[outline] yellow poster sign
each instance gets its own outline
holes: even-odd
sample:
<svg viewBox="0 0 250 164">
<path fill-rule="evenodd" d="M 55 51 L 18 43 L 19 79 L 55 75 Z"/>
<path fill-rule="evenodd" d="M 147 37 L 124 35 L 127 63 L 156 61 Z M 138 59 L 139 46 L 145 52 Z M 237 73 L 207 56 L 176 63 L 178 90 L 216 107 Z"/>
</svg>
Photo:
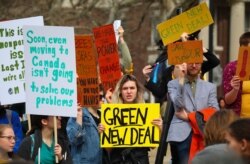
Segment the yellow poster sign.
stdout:
<svg viewBox="0 0 250 164">
<path fill-rule="evenodd" d="M 239 78 L 243 81 L 245 81 L 250 80 L 250 46 L 246 47 L 248 46 L 241 46 L 239 49 L 238 59 L 237 64 L 236 75 L 240 77 Z"/>
<path fill-rule="evenodd" d="M 184 32 L 188 32 L 186 33 L 190 34 L 203 28 L 213 23 L 213 19 L 211 15 L 208 7 L 206 3 L 201 3 L 201 4 L 195 7 L 194 7 L 187 11 L 173 18 L 161 23 L 157 25 L 157 29 L 164 44 L 165 45 L 166 45 L 175 41 L 179 40 L 181 35 Z"/>
<path fill-rule="evenodd" d="M 152 124 L 153 119 L 160 118 L 160 108 L 159 104 L 103 104 L 101 107 L 101 122 L 105 127 L 105 131 L 101 135 L 100 142 L 102 147 L 158 147 L 160 138 L 159 128 Z"/>
<path fill-rule="evenodd" d="M 243 81 L 242 88 L 242 98 L 241 111 L 240 116 L 244 118 L 250 118 L 250 81 Z"/>
<path fill-rule="evenodd" d="M 202 41 L 198 40 L 194 41 L 179 42 L 170 44 L 169 43 L 168 50 L 168 64 L 172 65 L 181 64 L 185 62 L 188 63 L 202 63 L 203 61 L 203 56 Z"/>
</svg>

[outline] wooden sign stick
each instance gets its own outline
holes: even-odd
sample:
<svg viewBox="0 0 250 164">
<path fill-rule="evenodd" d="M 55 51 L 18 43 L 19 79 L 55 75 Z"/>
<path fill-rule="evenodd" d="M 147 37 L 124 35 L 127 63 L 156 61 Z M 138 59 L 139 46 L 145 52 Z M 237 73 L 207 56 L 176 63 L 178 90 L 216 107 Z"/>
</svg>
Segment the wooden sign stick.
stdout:
<svg viewBox="0 0 250 164">
<path fill-rule="evenodd" d="M 57 137 L 57 117 L 56 116 L 52 117 L 54 118 L 54 136 L 55 146 L 58 142 Z M 58 158 L 59 157 L 55 156 L 56 163 L 58 163 Z"/>
</svg>

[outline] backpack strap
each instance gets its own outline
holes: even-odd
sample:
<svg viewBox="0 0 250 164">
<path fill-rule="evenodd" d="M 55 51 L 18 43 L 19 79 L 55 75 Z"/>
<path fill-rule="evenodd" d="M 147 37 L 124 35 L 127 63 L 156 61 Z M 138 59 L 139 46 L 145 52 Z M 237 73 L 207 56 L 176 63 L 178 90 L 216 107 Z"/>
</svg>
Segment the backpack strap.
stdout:
<svg viewBox="0 0 250 164">
<path fill-rule="evenodd" d="M 30 151 L 31 149 L 30 154 L 30 159 L 32 159 L 34 149 L 34 145 L 35 139 L 34 138 L 34 134 L 32 134 L 30 135 L 31 139 L 31 147 Z"/>
<path fill-rule="evenodd" d="M 6 109 L 6 114 L 8 121 L 11 126 L 12 122 L 12 120 L 11 122 L 12 118 L 12 111 L 8 109 Z"/>
</svg>

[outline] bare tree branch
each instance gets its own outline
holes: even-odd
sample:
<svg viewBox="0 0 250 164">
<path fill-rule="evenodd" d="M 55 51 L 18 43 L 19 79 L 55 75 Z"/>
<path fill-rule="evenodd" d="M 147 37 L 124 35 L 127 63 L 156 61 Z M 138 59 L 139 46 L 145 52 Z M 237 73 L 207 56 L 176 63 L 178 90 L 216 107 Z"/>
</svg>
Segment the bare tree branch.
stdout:
<svg viewBox="0 0 250 164">
<path fill-rule="evenodd" d="M 73 1 L 74 0 L 70 0 L 70 3 L 73 9 L 76 9 L 76 7 L 79 3 L 79 0 L 78 3 L 74 4 Z"/>
<path fill-rule="evenodd" d="M 124 0 L 120 2 L 120 6 L 125 7 L 130 7 L 134 5 L 138 5 L 136 4 L 141 3 L 143 2 L 140 0 Z"/>
<path fill-rule="evenodd" d="M 148 3 L 145 9 L 144 10 L 140 20 L 137 26 L 138 27 L 136 27 L 130 31 L 131 33 L 135 32 L 140 29 L 143 22 L 148 12 L 148 10 L 154 1 L 153 0 L 149 2 Z"/>
<path fill-rule="evenodd" d="M 113 1 L 112 4 L 113 4 L 109 13 L 109 15 L 108 19 L 105 24 L 108 24 L 113 23 L 113 22 L 115 18 L 115 16 L 118 10 L 119 6 L 119 5 L 116 0 L 111 0 Z"/>
<path fill-rule="evenodd" d="M 158 10 L 161 10 L 161 14 L 162 16 L 161 20 L 165 20 L 174 14 L 175 9 L 179 6 L 190 7 L 190 5 L 193 5 L 196 0 L 188 0 L 190 1 L 182 0 L 108 0 L 105 2 L 112 2 L 105 7 L 105 8 L 98 4 L 98 10 L 96 7 L 96 3 L 102 4 L 106 1 L 102 0 L 68 0 L 70 8 L 62 8 L 62 6 L 67 0 L 44 0 L 46 1 L 35 0 L 29 1 L 31 0 L 0 0 L 0 19 L 15 19 L 19 17 L 27 17 L 35 15 L 43 15 L 46 24 L 51 25 L 67 25 L 67 22 L 72 22 L 73 27 L 82 24 L 84 24 L 86 20 L 88 22 L 82 29 L 90 28 L 90 29 L 94 26 L 99 26 L 104 24 L 108 24 L 112 23 L 115 19 L 119 19 L 119 15 L 120 16 L 125 14 L 122 13 L 135 10 L 139 7 L 143 10 L 139 12 L 138 11 L 136 16 L 139 17 L 139 21 L 130 32 L 134 32 L 138 31 L 141 27 L 147 15 L 151 10 L 150 6 L 155 2 L 163 4 L 158 6 Z M 98 14 L 95 13 L 102 13 Z"/>
<path fill-rule="evenodd" d="M 167 0 L 163 0 L 163 8 L 161 16 L 162 14 L 162 20 L 165 20 L 170 18 L 175 15 L 176 15 L 176 8 L 182 7 L 184 12 L 187 8 L 190 8 L 190 6 L 194 6 L 199 1 L 195 0 L 187 0 L 189 1 L 183 0 L 173 0 L 171 1 Z"/>
<path fill-rule="evenodd" d="M 88 7 L 85 8 L 85 10 L 81 10 L 81 14 L 80 12 L 79 17 L 81 17 L 85 15 L 87 14 L 85 13 L 89 13 L 95 6 L 99 0 L 92 0 L 90 4 L 86 6 Z M 82 6 L 83 8 L 85 7 L 83 6 Z"/>
</svg>

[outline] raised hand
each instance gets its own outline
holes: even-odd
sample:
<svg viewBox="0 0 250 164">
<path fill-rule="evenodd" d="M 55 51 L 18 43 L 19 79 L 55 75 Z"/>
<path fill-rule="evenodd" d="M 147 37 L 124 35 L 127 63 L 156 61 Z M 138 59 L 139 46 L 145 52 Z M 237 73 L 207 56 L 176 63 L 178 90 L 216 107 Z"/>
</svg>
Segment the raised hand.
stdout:
<svg viewBox="0 0 250 164">
<path fill-rule="evenodd" d="M 182 32 L 180 39 L 181 37 L 182 42 L 183 42 L 187 41 L 189 37 L 188 34 L 189 33 L 184 32 L 183 34 Z"/>
<path fill-rule="evenodd" d="M 142 70 L 142 72 L 144 76 L 146 81 L 149 81 L 150 79 L 150 74 L 152 71 L 153 67 L 150 65 L 145 66 Z"/>
<path fill-rule="evenodd" d="M 181 110 L 175 112 L 176 117 L 182 120 L 187 121 L 189 120 L 188 115 L 188 114 L 185 109 L 181 108 L 183 109 L 179 109 Z"/>
<path fill-rule="evenodd" d="M 63 156 L 62 155 L 62 149 L 60 145 L 58 144 L 56 144 L 54 148 L 54 154 L 59 158 L 57 159 L 62 160 Z"/>
<path fill-rule="evenodd" d="M 106 91 L 105 98 L 108 103 L 111 103 L 112 102 L 112 98 L 113 90 L 114 89 L 110 88 Z"/>
<path fill-rule="evenodd" d="M 163 123 L 163 121 L 161 117 L 160 118 L 154 119 L 153 118 L 152 124 L 158 127 L 159 127 L 160 131 L 162 131 Z"/>
<path fill-rule="evenodd" d="M 105 130 L 105 126 L 104 125 L 100 123 L 98 126 L 98 131 L 99 133 L 103 133 Z"/>
<path fill-rule="evenodd" d="M 240 89 L 240 81 L 241 81 L 239 77 L 237 76 L 233 76 L 233 77 L 230 83 L 233 89 L 237 91 Z"/>
</svg>

